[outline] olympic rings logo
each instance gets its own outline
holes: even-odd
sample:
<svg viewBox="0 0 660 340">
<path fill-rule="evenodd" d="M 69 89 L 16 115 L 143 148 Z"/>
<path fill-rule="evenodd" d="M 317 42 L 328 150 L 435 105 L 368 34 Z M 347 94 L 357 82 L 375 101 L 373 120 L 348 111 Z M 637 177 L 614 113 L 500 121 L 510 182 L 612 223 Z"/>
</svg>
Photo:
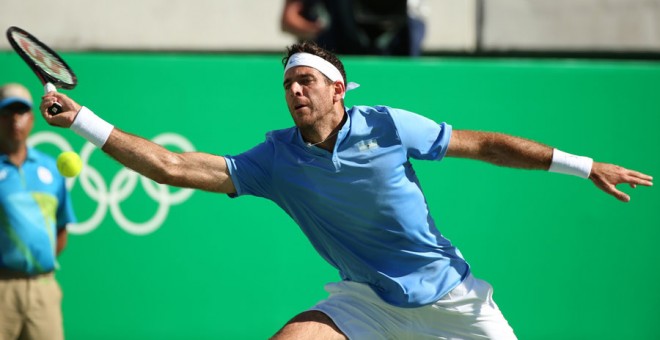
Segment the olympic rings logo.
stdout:
<svg viewBox="0 0 660 340">
<path fill-rule="evenodd" d="M 87 141 L 82 148 L 80 156 L 84 166 L 80 174 L 76 177 L 66 179 L 67 190 L 71 190 L 78 180 L 85 193 L 92 199 L 97 202 L 97 207 L 89 219 L 68 226 L 68 231 L 74 234 L 86 234 L 96 229 L 102 222 L 109 210 L 115 222 L 125 231 L 134 235 L 146 235 L 152 233 L 158 229 L 168 216 L 170 206 L 184 203 L 192 194 L 194 189 L 180 189 L 175 192 L 170 192 L 170 188 L 166 185 L 159 184 L 127 168 L 123 167 L 113 178 L 109 187 L 97 169 L 89 164 L 89 160 L 93 152 L 98 149 L 92 144 Z M 141 223 L 137 223 L 127 218 L 121 209 L 120 203 L 127 199 L 137 187 L 138 179 L 148 196 L 159 205 L 151 219 Z M 35 146 L 42 144 L 52 144 L 62 151 L 71 151 L 72 147 L 69 142 L 57 133 L 45 131 L 32 134 L 28 139 L 28 145 Z M 162 133 L 151 140 L 157 144 L 174 146 L 186 152 L 195 151 L 194 145 L 183 136 L 173 133 Z"/>
</svg>

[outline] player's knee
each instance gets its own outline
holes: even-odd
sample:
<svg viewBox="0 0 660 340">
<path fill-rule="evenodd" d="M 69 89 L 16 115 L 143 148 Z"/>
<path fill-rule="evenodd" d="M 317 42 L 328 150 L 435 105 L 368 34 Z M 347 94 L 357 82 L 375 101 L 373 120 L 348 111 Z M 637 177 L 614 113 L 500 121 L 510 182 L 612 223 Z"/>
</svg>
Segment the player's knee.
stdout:
<svg viewBox="0 0 660 340">
<path fill-rule="evenodd" d="M 347 339 L 347 337 L 341 332 L 332 319 L 322 312 L 318 311 L 306 311 L 297 315 L 287 322 L 270 340 L 297 339 Z"/>
</svg>

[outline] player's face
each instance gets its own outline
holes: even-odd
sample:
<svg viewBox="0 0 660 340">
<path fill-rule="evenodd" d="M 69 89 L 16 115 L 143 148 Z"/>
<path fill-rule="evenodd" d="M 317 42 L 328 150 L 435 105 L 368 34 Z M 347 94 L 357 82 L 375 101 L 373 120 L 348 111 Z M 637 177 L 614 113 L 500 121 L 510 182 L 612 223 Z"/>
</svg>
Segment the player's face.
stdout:
<svg viewBox="0 0 660 340">
<path fill-rule="evenodd" d="M 285 74 L 284 83 L 285 97 L 289 111 L 296 125 L 300 127 L 307 127 L 316 125 L 319 122 L 333 110 L 335 90 L 334 84 L 328 81 L 324 75 L 314 68 L 303 66 L 299 66 L 289 69 Z"/>
<path fill-rule="evenodd" d="M 10 106 L 1 110 L 0 115 L 0 142 L 4 145 L 12 145 L 18 143 L 22 143 L 26 141 L 33 127 L 34 121 L 34 117 L 30 108 L 23 106 L 16 106 L 10 105 Z"/>
</svg>

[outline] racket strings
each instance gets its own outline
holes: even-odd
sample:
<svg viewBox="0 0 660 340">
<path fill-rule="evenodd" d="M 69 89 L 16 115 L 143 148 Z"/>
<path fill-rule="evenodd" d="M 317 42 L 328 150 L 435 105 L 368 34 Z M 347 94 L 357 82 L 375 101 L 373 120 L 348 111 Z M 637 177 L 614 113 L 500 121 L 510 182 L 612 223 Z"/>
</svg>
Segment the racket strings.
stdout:
<svg viewBox="0 0 660 340">
<path fill-rule="evenodd" d="M 28 37 L 17 32 L 13 32 L 12 37 L 29 58 L 35 62 L 36 65 L 51 76 L 60 81 L 67 84 L 73 84 L 74 82 L 73 76 L 66 66 L 58 58 L 42 47 L 39 44 Z"/>
</svg>

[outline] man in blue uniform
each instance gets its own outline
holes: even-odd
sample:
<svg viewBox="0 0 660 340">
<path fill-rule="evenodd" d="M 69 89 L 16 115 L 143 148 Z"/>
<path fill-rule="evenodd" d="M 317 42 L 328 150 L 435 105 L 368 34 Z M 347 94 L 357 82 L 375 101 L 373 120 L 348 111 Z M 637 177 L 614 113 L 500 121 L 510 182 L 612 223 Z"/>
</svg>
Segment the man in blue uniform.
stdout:
<svg viewBox="0 0 660 340">
<path fill-rule="evenodd" d="M 503 134 L 452 129 L 449 124 L 436 122 L 411 112 L 382 106 L 345 108 L 343 99 L 348 87 L 342 62 L 336 56 L 310 42 L 291 45 L 286 56 L 283 84 L 287 106 L 296 126 L 287 129 L 269 132 L 264 142 L 239 155 L 225 157 L 203 153 L 175 153 L 149 141 L 116 128 L 62 93 L 51 93 L 43 97 L 41 114 L 50 125 L 70 128 L 128 167 L 160 183 L 229 194 L 233 197 L 253 195 L 272 200 L 298 224 L 320 255 L 339 271 L 342 281 L 326 285 L 329 297 L 290 320 L 272 339 L 413 339 L 440 338 L 463 339 L 516 339 L 513 331 L 492 299 L 492 290 L 489 284 L 472 276 L 469 267 L 459 251 L 437 229 L 409 159 L 440 160 L 446 157 L 472 158 L 503 166 L 559 172 L 588 178 L 604 191 L 623 201 L 630 198 L 615 187 L 620 183 L 652 186 L 651 176 L 610 164 L 595 162 L 590 158 L 572 155 L 532 141 Z M 62 104 L 65 111 L 54 117 L 45 110 L 56 101 Z"/>
<path fill-rule="evenodd" d="M 20 84 L 11 83 L 0 87 L 0 339 L 63 339 L 63 329 L 61 307 L 62 292 L 55 279 L 56 257 L 64 247 L 67 239 L 66 225 L 75 219 L 63 177 L 58 172 L 54 159 L 26 145 L 26 141 L 33 127 L 32 99 L 28 90 Z"/>
</svg>

